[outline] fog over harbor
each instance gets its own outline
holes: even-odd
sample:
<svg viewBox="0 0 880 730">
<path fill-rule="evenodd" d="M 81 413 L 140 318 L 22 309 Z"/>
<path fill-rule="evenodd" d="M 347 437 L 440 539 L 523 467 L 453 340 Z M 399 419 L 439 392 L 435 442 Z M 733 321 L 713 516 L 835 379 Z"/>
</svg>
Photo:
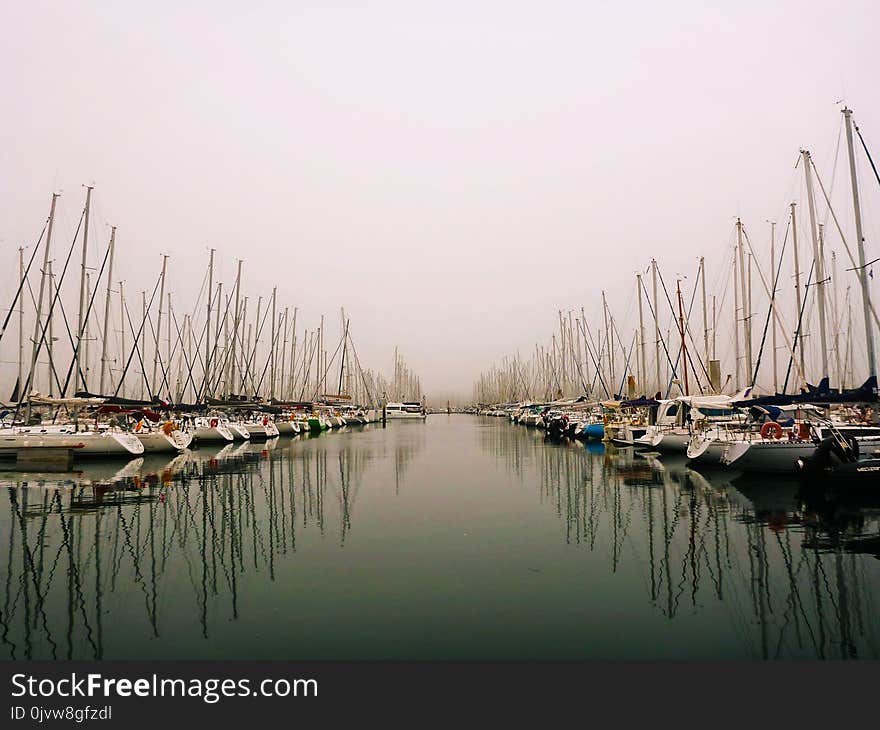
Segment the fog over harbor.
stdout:
<svg viewBox="0 0 880 730">
<path fill-rule="evenodd" d="M 551 337 L 561 311 L 585 309 L 587 319 L 602 321 L 602 290 L 627 339 L 636 325 L 635 278 L 656 257 L 668 284 L 681 277 L 689 299 L 700 255 L 705 257 L 707 286 L 720 300 L 727 289 L 736 217 L 746 226 L 759 266 L 766 266 L 771 219 L 782 237 L 791 201 L 807 216 L 799 149 L 809 148 L 847 240 L 855 239 L 841 107 L 850 106 L 876 161 L 880 148 L 880 101 L 876 94 L 878 8 L 862 3 L 571 3 L 262 3 L 247 9 L 228 3 L 153 3 L 143 8 L 104 2 L 74 5 L 39 2 L 3 4 L 4 115 L 0 119 L 0 285 L 4 310 L 18 287 L 18 247 L 29 257 L 45 223 L 52 192 L 59 192 L 52 258 L 60 267 L 82 214 L 86 185 L 93 185 L 89 265 L 99 271 L 112 225 L 117 227 L 114 281 L 123 281 L 133 307 L 143 290 L 151 291 L 168 254 L 168 288 L 182 313 L 194 307 L 212 248 L 216 250 L 216 281 L 230 287 L 243 258 L 242 290 L 265 301 L 278 286 L 279 307 L 298 307 L 301 326 L 312 329 L 325 314 L 334 344 L 345 308 L 364 365 L 389 373 L 398 346 L 430 401 L 469 400 L 475 378 L 490 365 Z M 826 249 L 839 255 L 840 302 L 852 285 L 856 335 L 863 329 L 855 279 L 827 205 L 817 191 L 819 221 L 826 225 Z M 875 260 L 880 229 L 880 187 L 865 163 L 860 168 L 866 260 Z M 9 331 L 0 344 L 0 402 L 8 399 L 15 377 L 18 341 Z M 724 373 L 732 371 L 731 312 L 719 313 L 718 354 Z M 820 356 L 811 307 L 806 359 L 815 366 Z M 864 379 L 865 344 L 859 337 L 852 346 L 857 381 Z M 756 277 L 754 315 L 762 325 L 767 303 Z M 75 321 L 75 271 L 64 307 Z M 800 245 L 808 263 L 811 244 L 805 228 Z M 790 325 L 797 315 L 791 300 L 782 302 Z M 790 265 L 779 289 L 791 294 Z M 24 309 L 34 316 L 29 292 Z"/>
</svg>

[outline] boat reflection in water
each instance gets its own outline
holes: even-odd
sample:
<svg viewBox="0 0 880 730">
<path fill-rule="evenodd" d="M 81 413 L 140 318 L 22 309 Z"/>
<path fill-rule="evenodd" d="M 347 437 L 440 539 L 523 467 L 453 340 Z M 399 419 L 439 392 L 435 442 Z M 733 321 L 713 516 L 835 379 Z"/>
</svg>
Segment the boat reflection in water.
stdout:
<svg viewBox="0 0 880 730">
<path fill-rule="evenodd" d="M 880 620 L 874 608 L 880 598 L 880 511 L 876 506 L 842 501 L 833 495 L 801 493 L 797 483 L 691 470 L 686 463 L 596 444 L 546 441 L 536 433 L 497 420 L 454 416 L 342 430 L 337 434 L 203 448 L 167 460 L 153 454 L 122 463 L 101 463 L 70 474 L 0 473 L 0 538 L 6 551 L 0 563 L 0 657 L 64 659 L 178 657 L 481 657 L 513 656 L 877 658 Z"/>
<path fill-rule="evenodd" d="M 175 614 L 182 604 L 194 623 L 186 629 L 208 639 L 214 628 L 239 618 L 242 584 L 253 574 L 273 582 L 277 562 L 297 551 L 299 535 L 311 531 L 342 546 L 350 529 L 361 476 L 378 460 L 391 458 L 398 482 L 419 442 L 362 441 L 336 435 L 321 442 L 342 448 L 303 448 L 298 438 L 260 444 L 243 443 L 186 452 L 171 460 L 152 455 L 125 462 L 102 462 L 68 474 L 0 473 L 5 505 L 0 512 L 0 534 L 6 535 L 2 574 L 3 595 L 0 610 L 0 655 L 9 658 L 81 659 L 132 655 L 125 642 L 138 644 L 134 656 L 149 656 L 149 636 L 158 639 L 164 632 L 163 613 L 172 601 Z M 107 652 L 107 636 L 111 636 L 114 648 Z"/>
<path fill-rule="evenodd" d="M 670 620 L 701 613 L 715 603 L 729 615 L 729 630 L 747 643 L 753 658 L 808 657 L 827 659 L 877 658 L 880 651 L 880 619 L 874 608 L 880 598 L 880 504 L 847 500 L 844 496 L 804 490 L 798 480 L 716 470 L 702 473 L 688 468 L 686 458 L 662 458 L 625 448 L 587 442 L 585 459 L 583 442 L 551 443 L 531 430 L 511 428 L 484 429 L 484 447 L 522 482 L 538 476 L 541 501 L 552 506 L 564 525 L 566 541 L 607 555 L 610 572 L 617 573 L 623 562 L 644 565 L 646 594 L 654 608 Z"/>
</svg>

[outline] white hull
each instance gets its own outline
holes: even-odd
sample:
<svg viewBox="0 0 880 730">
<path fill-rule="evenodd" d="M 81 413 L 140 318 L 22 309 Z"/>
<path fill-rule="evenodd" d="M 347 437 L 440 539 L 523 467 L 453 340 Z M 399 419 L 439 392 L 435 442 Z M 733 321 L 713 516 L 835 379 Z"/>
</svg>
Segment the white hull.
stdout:
<svg viewBox="0 0 880 730">
<path fill-rule="evenodd" d="M 186 432 L 175 430 L 170 435 L 160 431 L 135 434 L 144 447 L 144 453 L 161 453 L 166 452 L 171 453 L 175 452 L 178 453 L 184 451 L 190 444 L 192 440 L 192 435 Z"/>
<path fill-rule="evenodd" d="M 243 424 L 237 423 L 224 423 L 232 435 L 235 441 L 247 441 L 250 437 L 250 432 Z"/>
<path fill-rule="evenodd" d="M 670 453 L 683 454 L 686 452 L 690 438 L 690 433 L 685 430 L 667 430 L 655 435 L 652 445 L 663 453 Z"/>
<path fill-rule="evenodd" d="M 76 457 L 123 457 L 138 456 L 144 453 L 144 446 L 133 434 L 121 431 L 91 432 L 75 432 L 71 429 L 48 430 L 37 427 L 26 429 L 6 430 L 0 434 L 0 450 L 13 450 L 31 448 L 54 448 L 73 449 Z"/>
<path fill-rule="evenodd" d="M 267 424 L 257 423 L 258 424 L 247 423 L 245 426 L 250 434 L 251 440 L 267 440 L 279 436 L 279 431 L 275 424 L 270 420 Z"/>
<path fill-rule="evenodd" d="M 686 456 L 690 460 L 692 465 L 715 466 L 720 466 L 721 458 L 727 448 L 728 442 L 715 439 L 710 437 L 694 436 L 689 443 L 686 450 Z"/>
<path fill-rule="evenodd" d="M 232 432 L 222 424 L 215 427 L 207 426 L 197 426 L 194 432 L 194 438 L 201 443 L 219 443 L 232 442 L 234 439 Z"/>
<path fill-rule="evenodd" d="M 812 456 L 817 446 L 810 441 L 754 440 L 756 441 L 732 441 L 727 444 L 721 459 L 723 465 L 746 471 L 784 473 L 797 471 L 797 459 Z"/>
<path fill-rule="evenodd" d="M 295 435 L 300 433 L 300 428 L 297 422 L 288 420 L 284 420 L 280 421 L 276 421 L 275 425 L 278 431 L 279 435 Z"/>
</svg>

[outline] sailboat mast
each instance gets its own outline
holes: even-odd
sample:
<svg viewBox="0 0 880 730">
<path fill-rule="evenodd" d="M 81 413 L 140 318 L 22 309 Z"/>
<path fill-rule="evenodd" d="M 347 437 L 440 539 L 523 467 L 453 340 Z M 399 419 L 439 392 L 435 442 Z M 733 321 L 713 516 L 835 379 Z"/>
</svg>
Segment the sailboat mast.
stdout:
<svg viewBox="0 0 880 730">
<path fill-rule="evenodd" d="M 798 313 L 802 311 L 802 301 L 801 284 L 797 235 L 796 212 L 796 202 L 790 203 L 794 264 L 794 272 L 796 295 L 796 305 L 795 312 Z M 799 350 L 799 358 L 802 377 L 806 377 L 804 349 L 802 334 L 798 339 L 797 345 Z"/>
<path fill-rule="evenodd" d="M 239 330 L 241 326 L 240 287 L 242 260 L 239 259 L 237 263 L 237 270 L 235 286 L 235 304 L 234 317 L 233 336 L 231 345 L 230 364 L 230 387 L 233 392 L 238 392 L 236 366 L 236 355 L 237 343 L 239 336 Z"/>
<path fill-rule="evenodd" d="M 116 226 L 112 226 L 109 244 L 109 255 L 107 281 L 103 325 L 103 336 L 101 356 L 101 367 L 99 385 L 99 394 L 105 394 L 105 390 L 107 367 L 107 350 L 109 339 L 109 320 L 112 291 L 112 279 L 115 245 Z"/>
<path fill-rule="evenodd" d="M 156 330 L 154 360 L 153 365 L 151 395 L 159 395 L 159 385 L 157 381 L 157 373 L 160 356 L 161 329 L 162 321 L 164 293 L 168 255 L 163 255 L 163 260 L 160 278 L 160 283 L 159 304 Z"/>
<path fill-rule="evenodd" d="M 640 378 L 639 388 L 644 391 L 646 387 L 646 360 L 645 335 L 643 313 L 642 286 L 641 273 L 637 273 L 637 292 L 639 319 L 640 361 L 640 365 L 639 380 Z"/>
<path fill-rule="evenodd" d="M 871 304 L 865 260 L 864 241 L 862 227 L 861 210 L 852 134 L 852 110 L 846 108 L 842 110 L 845 120 L 850 172 L 859 262 L 859 275 L 862 295 L 869 376 L 876 377 L 876 365 L 874 335 L 870 317 Z"/>
<path fill-rule="evenodd" d="M 840 348 L 839 350 L 840 339 L 839 335 L 840 331 L 840 317 L 838 277 L 837 262 L 836 254 L 833 250 L 831 255 L 832 263 L 832 271 L 831 275 L 832 287 L 832 300 L 833 344 L 835 356 L 835 361 L 836 381 L 839 387 L 843 388 L 844 377 L 841 369 Z"/>
<path fill-rule="evenodd" d="M 84 318 L 86 302 L 86 272 L 90 209 L 90 203 L 93 186 L 86 186 L 86 196 L 84 220 L 80 290 L 77 333 L 75 365 L 76 369 L 74 380 L 75 385 L 74 392 L 86 386 L 81 377 L 81 365 L 82 341 L 84 330 Z"/>
<path fill-rule="evenodd" d="M 144 371 L 146 366 L 143 362 L 143 356 L 145 355 L 146 331 L 146 326 L 147 314 L 146 291 L 142 291 L 142 319 L 140 349 L 140 357 L 142 364 L 141 376 L 139 386 L 139 399 L 144 400 L 144 385 L 147 375 Z M 137 348 L 137 341 L 135 345 Z"/>
<path fill-rule="evenodd" d="M 321 360 L 323 344 L 324 315 L 321 315 L 319 331 L 318 330 L 317 349 L 316 387 L 316 398 L 320 398 L 322 379 L 322 364 Z"/>
<path fill-rule="evenodd" d="M 774 393 L 778 393 L 778 368 L 777 345 L 777 333 L 776 304 L 775 300 L 776 294 L 776 270 L 775 243 L 775 233 L 776 221 L 771 221 L 770 259 L 771 277 L 773 289 L 771 292 L 771 300 L 770 304 L 771 310 L 772 329 L 771 336 L 773 383 Z"/>
<path fill-rule="evenodd" d="M 171 325 L 172 327 L 172 294 L 170 291 L 167 295 L 168 312 L 166 329 L 167 331 L 166 351 L 168 360 L 165 366 L 166 380 L 166 386 L 168 395 L 168 399 L 173 401 L 175 398 L 173 394 L 171 380 L 173 363 L 171 342 L 172 336 Z"/>
<path fill-rule="evenodd" d="M 218 353 L 220 348 L 221 326 L 221 312 L 223 301 L 222 282 L 218 282 L 217 295 L 217 305 L 215 316 L 215 329 L 214 344 L 212 351 L 215 355 L 213 359 L 212 379 L 215 379 L 212 383 L 211 393 L 216 395 L 217 389 L 221 388 L 221 382 L 223 375 L 223 371 L 222 362 L 219 372 L 217 366 L 219 359 Z M 220 393 L 221 397 L 224 394 Z M 225 322 L 225 316 L 223 321 Z"/>
<path fill-rule="evenodd" d="M 735 377 L 735 388 L 738 392 L 741 388 L 740 369 L 740 342 L 739 338 L 740 320 L 739 314 L 740 306 L 739 298 L 740 294 L 737 267 L 738 249 L 734 248 L 733 271 L 734 309 L 734 343 L 735 365 L 734 369 Z"/>
<path fill-rule="evenodd" d="M 119 288 L 120 322 L 120 352 L 124 358 L 125 352 L 125 322 L 124 285 L 123 281 L 119 281 Z M 121 397 L 126 398 L 125 381 L 124 374 L 121 374 L 121 382 L 117 384 L 117 389 L 121 392 Z"/>
<path fill-rule="evenodd" d="M 18 365 L 16 393 L 14 397 L 17 401 L 20 397 L 20 392 L 23 387 L 22 377 L 23 373 L 24 341 L 24 299 L 22 297 L 19 303 L 18 320 L 19 318 L 18 347 Z M 19 247 L 19 281 L 24 281 L 24 268 L 23 247 Z"/>
<path fill-rule="evenodd" d="M 682 356 L 682 365 L 684 373 L 684 395 L 689 395 L 689 390 L 687 352 L 685 330 L 685 326 L 682 297 L 680 284 L 681 280 L 677 279 L 677 293 L 679 312 L 679 324 L 681 340 Z"/>
<path fill-rule="evenodd" d="M 211 320 L 212 308 L 213 286 L 213 274 L 215 249 L 211 248 L 209 258 L 208 282 L 207 291 L 207 307 L 206 326 L 205 349 L 204 377 L 203 392 L 204 397 L 208 397 L 208 391 L 210 379 L 211 347 Z"/>
<path fill-rule="evenodd" d="M 826 326 L 826 307 L 824 257 L 820 245 L 817 229 L 814 194 L 811 171 L 811 158 L 809 150 L 801 150 L 805 178 L 810 224 L 810 230 L 813 248 L 813 253 L 817 275 L 816 276 L 820 337 L 820 347 L 822 368 L 821 377 L 827 377 L 829 374 Z"/>
<path fill-rule="evenodd" d="M 658 302 L 658 279 L 656 259 L 651 259 L 653 293 L 653 307 L 655 330 L 654 342 L 655 346 L 656 387 L 658 391 L 662 391 L 661 367 L 660 356 L 660 332 Z"/>
<path fill-rule="evenodd" d="M 277 287 L 273 287 L 272 295 L 271 312 L 272 327 L 270 345 L 270 390 L 269 395 L 270 399 L 275 399 L 276 371 L 276 338 L 277 330 L 276 301 Z"/>
<path fill-rule="evenodd" d="M 90 369 L 90 343 L 89 318 L 87 315 L 84 322 L 83 337 L 83 352 L 84 356 L 83 379 L 83 387 L 87 390 L 87 381 Z M 91 274 L 86 273 L 86 287 L 85 289 L 86 295 L 85 299 L 87 303 L 91 301 Z"/>
<path fill-rule="evenodd" d="M 704 355 L 705 362 L 707 369 L 710 358 L 709 345 L 709 340 L 708 336 L 709 328 L 707 316 L 707 305 L 704 257 L 701 256 L 699 266 L 701 285 L 702 313 L 703 323 Z"/>
<path fill-rule="evenodd" d="M 712 295 L 712 310 L 713 314 L 712 325 L 712 358 L 713 360 L 717 359 L 716 347 L 717 341 L 717 299 L 716 295 Z"/>
<path fill-rule="evenodd" d="M 743 243 L 743 230 L 741 219 L 737 218 L 736 227 L 737 233 L 739 264 L 743 328 L 744 352 L 745 358 L 743 366 L 749 382 L 753 372 L 751 325 L 750 299 L 747 292 L 746 260 Z"/>
<path fill-rule="evenodd" d="M 286 381 L 285 377 L 286 373 L 288 335 L 289 321 L 289 307 L 285 307 L 282 317 L 283 323 L 283 340 L 280 352 L 281 370 L 279 380 L 279 386 L 280 390 L 279 395 L 281 400 L 286 400 Z"/>
<path fill-rule="evenodd" d="M 52 306 L 47 314 L 47 333 L 48 331 L 47 346 L 48 363 L 47 372 L 47 381 L 48 385 L 47 390 L 49 397 L 53 396 L 54 350 L 54 335 Z M 47 275 L 48 283 L 48 301 L 53 302 L 57 290 L 54 283 L 53 268 L 53 262 L 49 259 Z"/>
<path fill-rule="evenodd" d="M 297 317 L 298 307 L 294 307 L 291 341 L 290 368 L 288 391 L 290 398 L 294 398 L 296 383 L 295 375 L 296 365 L 297 323 Z"/>
<path fill-rule="evenodd" d="M 607 350 L 607 359 L 609 379 L 608 381 L 614 392 L 616 382 L 614 375 L 614 371 L 613 350 L 611 334 L 609 323 L 609 316 L 606 298 L 604 290 L 602 292 L 603 313 Z M 615 397 L 613 391 L 611 397 Z"/>
<path fill-rule="evenodd" d="M 257 396 L 258 385 L 255 379 L 257 363 L 257 353 L 261 331 L 260 325 L 262 306 L 262 296 L 259 295 L 256 316 L 253 325 L 253 335 L 254 339 L 250 357 L 251 361 L 253 388 L 252 396 Z"/>
<path fill-rule="evenodd" d="M 59 193 L 53 193 L 51 201 L 43 264 L 41 271 L 41 277 L 37 303 L 31 363 L 28 379 L 28 388 L 22 387 L 19 393 L 19 403 L 26 399 L 31 386 L 35 386 L 36 367 L 40 346 L 40 332 L 43 300 L 49 265 L 49 256 L 56 206 Z M 30 417 L 30 404 L 28 410 L 28 421 Z"/>
</svg>

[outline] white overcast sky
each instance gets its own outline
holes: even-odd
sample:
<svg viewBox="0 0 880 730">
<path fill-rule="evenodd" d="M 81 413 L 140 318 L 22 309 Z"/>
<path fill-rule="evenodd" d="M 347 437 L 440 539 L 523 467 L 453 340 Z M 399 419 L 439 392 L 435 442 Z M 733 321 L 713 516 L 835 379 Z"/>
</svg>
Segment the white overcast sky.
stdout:
<svg viewBox="0 0 880 730">
<path fill-rule="evenodd" d="M 794 167 L 799 147 L 810 147 L 820 169 L 831 169 L 838 146 L 841 98 L 854 108 L 868 140 L 880 145 L 878 4 L 870 2 L 480 2 L 52 2 L 4 0 L 0 6 L 2 98 L 0 125 L 0 259 L 5 307 L 15 281 L 16 246 L 32 244 L 45 219 L 52 190 L 62 190 L 57 238 L 59 252 L 69 240 L 83 204 L 83 183 L 95 184 L 94 232 L 104 248 L 110 222 L 118 226 L 118 273 L 131 293 L 153 286 L 162 253 L 170 254 L 171 287 L 182 308 L 201 284 L 209 246 L 218 249 L 219 279 L 231 283 L 236 258 L 245 259 L 245 288 L 253 298 L 278 284 L 280 303 L 299 306 L 307 327 L 345 307 L 364 363 L 389 370 L 395 344 L 420 376 L 428 396 L 467 392 L 480 370 L 518 348 L 525 353 L 553 331 L 557 309 L 584 307 L 597 318 L 601 288 L 622 320 L 631 304 L 634 274 L 656 256 L 670 279 L 679 271 L 692 277 L 698 255 L 706 255 L 710 282 L 715 283 L 737 214 L 763 243 L 769 218 L 783 219 L 787 202 L 800 195 L 800 173 Z M 842 215 L 851 224 L 843 156 L 836 175 Z M 869 199 L 865 206 L 870 252 L 880 207 Z M 15 357 L 9 342 L 2 343 L 4 361 Z"/>
</svg>

